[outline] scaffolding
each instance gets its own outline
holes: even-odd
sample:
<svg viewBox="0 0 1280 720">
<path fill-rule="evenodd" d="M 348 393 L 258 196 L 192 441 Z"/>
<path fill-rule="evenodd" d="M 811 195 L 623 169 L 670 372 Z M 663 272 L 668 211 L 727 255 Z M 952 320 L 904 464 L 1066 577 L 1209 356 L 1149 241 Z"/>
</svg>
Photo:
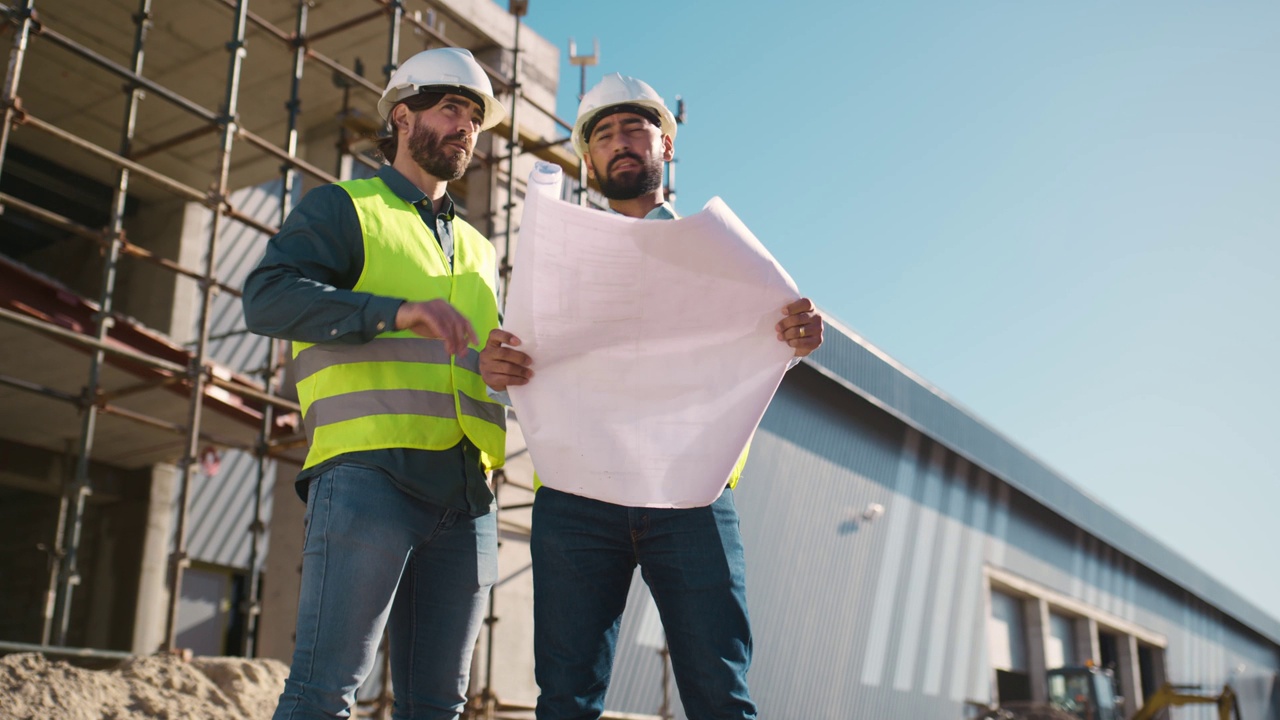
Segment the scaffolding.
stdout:
<svg viewBox="0 0 1280 720">
<path fill-rule="evenodd" d="M 377 167 L 360 149 L 359 117 L 351 109 L 352 92 L 376 100 L 383 86 L 365 78 L 359 60 L 351 68 L 316 50 L 315 42 L 381 19 L 387 24 L 385 78 L 397 68 L 403 35 L 410 32 L 427 46 L 455 45 L 430 19 L 444 9 L 428 8 L 428 18 L 406 9 L 406 0 L 370 0 L 368 9 L 321 30 L 308 29 L 311 0 L 298 0 L 292 33 L 251 12 L 249 0 L 188 0 L 230 12 L 225 82 L 220 107 L 212 110 L 146 74 L 148 39 L 156 21 L 151 0 L 137 0 L 130 63 L 123 65 L 42 21 L 35 0 L 0 4 L 12 40 L 2 98 L 4 116 L 0 131 L 0 178 L 17 128 L 33 131 L 114 169 L 109 223 L 99 229 L 11 194 L 0 192 L 0 210 L 15 212 L 97 246 L 102 256 L 97 302 L 80 301 L 81 320 L 70 323 L 52 313 L 34 311 L 26 301 L 0 307 L 0 320 L 89 353 L 89 366 L 82 390 L 73 392 L 0 373 L 0 385 L 69 406 L 79 414 L 78 441 L 65 451 L 75 464 L 64 483 L 49 553 L 49 580 L 39 646 L 56 654 L 93 654 L 93 650 L 67 648 L 71 613 L 80 579 L 86 501 L 94 490 L 92 467 L 101 418 L 108 415 L 183 438 L 182 455 L 177 461 L 176 527 L 168 562 L 168 597 L 163 649 L 174 650 L 184 573 L 189 566 L 188 539 L 191 496 L 203 443 L 251 452 L 256 464 L 245 621 L 241 634 L 246 656 L 254 656 L 266 525 L 263 514 L 263 494 L 270 486 L 271 459 L 296 457 L 306 437 L 278 420 L 300 411 L 297 403 L 282 395 L 282 344 L 271 340 L 260 368 L 246 375 L 230 372 L 211 357 L 211 307 L 218 294 L 239 297 L 240 291 L 217 276 L 218 243 L 225 226 L 236 223 L 257 233 L 264 242 L 283 224 L 300 181 L 334 182 L 337 176 L 299 157 L 302 80 L 308 66 L 330 73 L 343 98 L 338 158 Z M 126 102 L 116 149 L 110 149 L 29 110 L 23 103 L 22 80 L 33 42 L 46 44 L 121 81 Z M 514 24 L 513 45 L 498 50 L 510 59 L 510 74 L 481 63 L 511 110 L 510 118 L 492 132 L 496 138 L 505 132 L 506 153 L 476 153 L 473 163 L 505 169 L 505 222 L 500 256 L 503 293 L 510 276 L 515 202 L 515 162 L 523 152 L 560 164 L 572 178 L 582 169 L 578 160 L 558 147 L 569 139 L 524 134 L 518 120 L 525 111 L 540 113 L 566 132 L 571 126 L 522 92 L 520 73 L 520 30 L 528 2 L 512 2 L 508 8 Z M 116 310 L 122 262 L 142 262 L 197 283 L 196 335 L 189 349 L 146 335 Z M 194 268 L 131 242 L 124 226 L 131 191 L 141 182 L 174 198 L 205 207 L 211 216 L 202 265 Z M 286 131 L 279 146 L 251 130 L 241 121 L 240 108 L 250 30 L 281 44 L 290 53 L 290 93 L 284 104 Z M 233 151 L 243 147 L 280 164 L 279 215 L 273 226 L 232 203 Z M 210 135 L 218 138 L 211 182 L 206 191 L 145 164 Z M 142 97 L 159 99 L 199 122 L 199 126 L 137 148 Z M 128 394 L 163 387 L 187 397 L 185 418 L 179 422 L 124 408 L 117 402 Z M 492 717 L 503 711 L 492 689 L 495 604 L 490 598 L 483 687 L 468 706 L 470 713 Z M 209 424 L 210 407 L 257 426 L 255 441 L 217 434 Z M 105 387 L 104 372 L 121 367 L 144 379 L 133 386 L 111 389 Z M 385 691 L 360 709 L 381 717 L 389 712 Z M 0 258 L 15 277 L 25 277 L 21 267 Z M 5 291 L 16 296 L 27 292 L 15 282 Z M 496 496 L 506 477 L 498 472 L 494 483 Z"/>
</svg>

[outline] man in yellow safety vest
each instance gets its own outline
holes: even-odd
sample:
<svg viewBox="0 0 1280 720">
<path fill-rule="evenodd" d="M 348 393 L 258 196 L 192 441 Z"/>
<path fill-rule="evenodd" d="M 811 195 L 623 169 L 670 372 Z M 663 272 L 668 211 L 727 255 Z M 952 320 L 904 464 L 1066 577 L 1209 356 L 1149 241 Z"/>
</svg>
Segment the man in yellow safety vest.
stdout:
<svg viewBox="0 0 1280 720">
<path fill-rule="evenodd" d="M 446 185 L 466 173 L 479 133 L 499 123 L 506 115 L 482 69 L 467 50 L 442 48 L 416 54 L 395 70 L 377 108 L 391 131 L 379 146 L 387 162 L 373 178 L 340 182 L 312 190 L 291 213 L 245 284 L 244 311 L 253 332 L 292 341 L 294 370 L 310 448 L 296 485 L 308 507 L 294 657 L 274 720 L 347 717 L 359 685 L 370 675 L 383 629 L 388 626 L 396 718 L 456 718 L 465 701 L 472 650 L 481 625 L 485 598 L 497 575 L 496 526 L 486 471 L 503 464 L 505 448 L 505 407 L 490 399 L 479 373 L 479 341 L 498 325 L 495 251 L 487 239 L 456 215 Z"/>
</svg>

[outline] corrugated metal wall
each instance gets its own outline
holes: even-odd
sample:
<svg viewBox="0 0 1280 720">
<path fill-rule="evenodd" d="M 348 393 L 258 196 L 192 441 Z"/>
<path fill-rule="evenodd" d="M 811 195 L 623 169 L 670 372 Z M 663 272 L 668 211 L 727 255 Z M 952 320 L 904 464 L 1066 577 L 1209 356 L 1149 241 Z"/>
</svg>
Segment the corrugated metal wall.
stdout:
<svg viewBox="0 0 1280 720">
<path fill-rule="evenodd" d="M 757 651 L 750 679 L 763 718 L 963 718 L 965 700 L 991 701 L 991 672 L 987 657 L 987 587 L 985 564 L 1166 637 L 1168 678 L 1220 686 L 1227 679 L 1251 688 L 1246 718 L 1276 718 L 1273 677 L 1280 667 L 1276 646 L 1165 580 L 950 450 L 805 366 L 790 372 L 757 433 L 747 474 L 736 493 L 748 559 L 749 597 Z M 653 643 L 654 610 L 637 575 L 624 625 L 608 707 L 622 711 L 655 713 L 660 701 L 661 664 Z M 1175 718 L 1210 718 L 1206 708 L 1177 711 Z M 875 503 L 883 507 L 883 515 L 867 512 Z"/>
<path fill-rule="evenodd" d="M 238 450 L 226 450 L 221 454 L 217 469 L 212 475 L 203 472 L 191 485 L 188 546 L 192 559 L 223 566 L 248 569 L 251 539 L 249 529 L 254 517 L 254 495 L 258 472 L 255 456 Z M 211 308 L 209 353 L 211 358 L 235 371 L 248 374 L 263 368 L 267 359 L 268 339 L 244 331 L 244 321 L 240 298 L 226 293 L 215 295 Z M 268 239 L 257 231 L 238 223 L 224 223 L 218 242 L 218 256 L 215 269 L 216 276 L 231 287 L 242 287 L 244 280 L 261 258 Z M 279 221 L 281 182 L 277 180 L 233 193 L 229 202 L 260 222 L 275 226 Z M 264 521 L 269 521 L 272 501 L 271 482 L 276 475 L 273 461 L 267 468 L 267 482 L 262 495 Z M 207 220 L 183 241 L 200 247 L 207 246 L 209 227 Z M 191 266 L 202 266 L 205 258 L 198 258 Z M 188 212 L 209 213 L 193 206 Z M 192 326 L 199 321 L 193 308 Z"/>
</svg>

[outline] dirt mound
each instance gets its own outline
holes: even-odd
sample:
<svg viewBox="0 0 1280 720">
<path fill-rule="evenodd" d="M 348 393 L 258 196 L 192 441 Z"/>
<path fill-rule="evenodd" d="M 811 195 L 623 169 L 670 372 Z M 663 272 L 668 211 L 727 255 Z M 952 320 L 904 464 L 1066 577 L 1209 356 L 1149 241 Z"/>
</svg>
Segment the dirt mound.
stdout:
<svg viewBox="0 0 1280 720">
<path fill-rule="evenodd" d="M 170 655 L 131 659 L 110 670 L 86 670 L 61 661 L 51 661 L 38 654 L 15 654 L 0 658 L 0 716 L 6 720 L 269 720 L 289 669 L 276 660 L 252 660 L 241 658 L 198 658 L 188 663 Z"/>
</svg>

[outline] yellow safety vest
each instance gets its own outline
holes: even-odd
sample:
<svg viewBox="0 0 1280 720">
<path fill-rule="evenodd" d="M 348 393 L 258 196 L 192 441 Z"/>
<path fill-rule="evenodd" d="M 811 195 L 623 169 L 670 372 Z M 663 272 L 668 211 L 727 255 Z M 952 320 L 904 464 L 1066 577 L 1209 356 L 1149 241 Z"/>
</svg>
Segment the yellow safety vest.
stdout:
<svg viewBox="0 0 1280 720">
<path fill-rule="evenodd" d="M 506 407 L 492 400 L 479 373 L 479 350 L 499 321 L 494 284 L 496 264 L 494 246 L 461 218 L 453 220 L 454 258 L 452 267 L 415 207 L 399 197 L 379 178 L 336 183 L 351 196 L 363 233 L 364 267 L 352 290 L 413 301 L 446 300 L 473 324 L 478 340 L 463 357 L 449 356 L 442 340 L 422 337 L 410 331 L 388 330 L 367 343 L 355 345 L 292 343 L 299 400 L 309 441 L 306 469 L 343 453 L 392 448 L 443 450 L 456 446 L 465 436 L 480 450 L 486 470 L 501 467 L 505 459 Z"/>
</svg>

